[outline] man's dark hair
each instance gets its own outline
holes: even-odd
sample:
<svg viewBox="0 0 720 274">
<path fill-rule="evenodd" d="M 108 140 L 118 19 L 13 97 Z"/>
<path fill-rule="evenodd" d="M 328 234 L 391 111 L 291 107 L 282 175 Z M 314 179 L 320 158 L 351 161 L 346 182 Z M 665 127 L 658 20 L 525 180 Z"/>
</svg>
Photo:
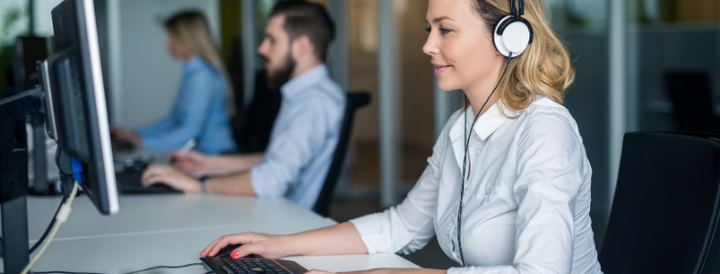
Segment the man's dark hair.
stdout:
<svg viewBox="0 0 720 274">
<path fill-rule="evenodd" d="M 274 7 L 269 17 L 280 15 L 285 15 L 283 27 L 288 34 L 291 42 L 295 39 L 303 35 L 308 37 L 314 48 L 314 54 L 320 61 L 325 62 L 327 58 L 328 45 L 334 39 L 335 33 L 334 23 L 322 5 L 301 1 L 280 1 Z"/>
</svg>

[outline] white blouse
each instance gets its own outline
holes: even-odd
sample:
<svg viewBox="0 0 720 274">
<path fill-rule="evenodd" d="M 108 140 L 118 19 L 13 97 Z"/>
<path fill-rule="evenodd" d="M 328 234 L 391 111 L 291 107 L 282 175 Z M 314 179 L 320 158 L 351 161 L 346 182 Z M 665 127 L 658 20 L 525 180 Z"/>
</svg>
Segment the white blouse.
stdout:
<svg viewBox="0 0 720 274">
<path fill-rule="evenodd" d="M 462 217 L 462 246 L 466 267 L 449 268 L 448 274 L 475 273 L 602 273 L 598 262 L 589 213 L 591 198 L 591 169 L 576 123 L 566 108 L 545 97 L 539 97 L 522 112 L 505 111 L 512 119 L 505 116 L 495 104 L 478 119 L 472 133 L 467 156 L 469 177 L 464 190 Z M 424 247 L 435 234 L 442 249 L 451 259 L 460 262 L 457 234 L 457 215 L 459 206 L 464 146 L 463 114 L 467 115 L 468 132 L 473 118 L 471 108 L 466 112 L 457 111 L 446 124 L 428 159 L 429 164 L 417 183 L 402 203 L 381 213 L 372 214 L 352 220 L 370 254 L 403 252 L 407 254 Z"/>
</svg>

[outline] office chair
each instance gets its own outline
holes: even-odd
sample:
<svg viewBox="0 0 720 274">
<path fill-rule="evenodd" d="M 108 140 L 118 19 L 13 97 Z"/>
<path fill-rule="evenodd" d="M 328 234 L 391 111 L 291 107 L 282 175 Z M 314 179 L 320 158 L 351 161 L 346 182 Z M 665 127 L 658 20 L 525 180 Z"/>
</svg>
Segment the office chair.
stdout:
<svg viewBox="0 0 720 274">
<path fill-rule="evenodd" d="M 232 119 L 233 133 L 240 152 L 244 154 L 247 153 L 264 152 L 268 146 L 271 133 L 273 126 L 281 105 L 282 97 L 279 89 L 271 89 L 267 87 L 267 78 L 265 70 L 259 70 L 256 74 L 254 92 L 251 103 L 243 110 L 241 115 L 236 114 Z M 242 105 L 236 105 L 236 109 L 242 109 Z M 235 97 L 241 97 L 241 94 Z"/>
<path fill-rule="evenodd" d="M 325 217 L 329 217 L 330 205 L 335 187 L 337 183 L 339 176 L 342 171 L 343 165 L 347 153 L 355 112 L 358 108 L 367 105 L 370 101 L 370 94 L 366 92 L 347 93 L 346 106 L 340 130 L 340 133 L 329 170 L 320 193 L 313 209 L 317 213 Z"/>
<path fill-rule="evenodd" d="M 665 86 L 673 103 L 675 120 L 679 131 L 720 133 L 720 118 L 716 117 L 714 111 L 714 104 L 711 95 L 711 86 L 709 74 L 705 72 L 669 72 L 664 75 Z"/>
<path fill-rule="evenodd" d="M 717 236 L 720 193 L 720 136 L 708 135 L 648 132 L 625 133 L 616 191 L 602 249 L 599 258 L 603 272 L 608 274 L 625 273 L 710 273 L 714 265 L 720 243 Z"/>
</svg>

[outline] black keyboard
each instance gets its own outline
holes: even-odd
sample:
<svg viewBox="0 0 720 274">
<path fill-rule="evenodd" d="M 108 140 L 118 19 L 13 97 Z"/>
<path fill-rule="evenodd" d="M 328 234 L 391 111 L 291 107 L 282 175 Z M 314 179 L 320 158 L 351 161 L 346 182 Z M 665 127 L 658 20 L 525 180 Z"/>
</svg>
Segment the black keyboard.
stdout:
<svg viewBox="0 0 720 274">
<path fill-rule="evenodd" d="M 218 274 L 301 274 L 307 272 L 307 270 L 298 264 L 292 261 L 261 258 L 240 258 L 236 259 L 228 258 L 202 257 L 201 260 L 207 270 L 211 270 Z"/>
<path fill-rule="evenodd" d="M 165 184 L 159 183 L 144 187 L 141 183 L 142 173 L 147 168 L 148 164 L 140 161 L 136 161 L 130 165 L 125 167 L 125 169 L 119 172 L 115 172 L 118 189 L 121 193 L 179 193 L 181 192 Z"/>
</svg>

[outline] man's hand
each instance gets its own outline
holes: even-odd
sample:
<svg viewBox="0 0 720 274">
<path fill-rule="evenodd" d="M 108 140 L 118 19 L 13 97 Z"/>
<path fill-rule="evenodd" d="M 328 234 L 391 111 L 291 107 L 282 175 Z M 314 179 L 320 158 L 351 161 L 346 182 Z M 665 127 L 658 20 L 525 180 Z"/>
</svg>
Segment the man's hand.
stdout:
<svg viewBox="0 0 720 274">
<path fill-rule="evenodd" d="M 142 185 L 146 187 L 156 183 L 163 183 L 170 186 L 175 189 L 183 191 L 185 193 L 200 193 L 202 190 L 199 180 L 189 176 L 170 166 L 164 165 L 151 165 L 142 173 Z"/>
<path fill-rule="evenodd" d="M 168 162 L 172 163 L 174 167 L 183 172 L 197 176 L 216 174 L 218 171 L 216 166 L 213 162 L 214 156 L 209 156 L 197 151 L 190 151 L 182 155 L 176 150 L 170 153 L 167 158 Z"/>
</svg>

